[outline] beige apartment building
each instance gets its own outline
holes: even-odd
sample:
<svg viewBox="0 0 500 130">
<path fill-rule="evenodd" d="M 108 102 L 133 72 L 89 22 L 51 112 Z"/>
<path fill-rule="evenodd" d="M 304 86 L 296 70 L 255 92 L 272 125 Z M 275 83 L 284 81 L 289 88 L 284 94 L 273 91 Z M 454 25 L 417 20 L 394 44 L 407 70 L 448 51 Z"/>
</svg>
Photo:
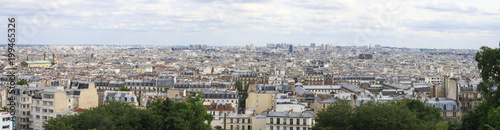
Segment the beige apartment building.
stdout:
<svg viewBox="0 0 500 130">
<path fill-rule="evenodd" d="M 84 82 L 80 82 L 82 83 L 77 83 L 79 87 L 83 86 L 87 89 L 64 89 L 64 86 L 35 88 L 31 87 L 23 87 L 19 86 L 14 89 L 14 93 L 12 94 L 16 99 L 16 129 L 26 129 L 43 130 L 43 124 L 45 121 L 58 116 L 70 114 L 74 114 L 73 110 L 78 109 L 88 109 L 93 107 L 97 107 L 98 101 L 97 92 L 95 88 L 94 83 Z"/>
<path fill-rule="evenodd" d="M 263 91 L 257 90 L 259 91 L 249 91 L 248 93 L 248 97 L 246 100 L 246 108 L 244 109 L 248 110 L 250 108 L 254 109 L 256 114 L 262 114 L 264 111 L 273 109 L 273 105 L 275 104 L 275 96 L 277 92 L 275 91 Z"/>
</svg>

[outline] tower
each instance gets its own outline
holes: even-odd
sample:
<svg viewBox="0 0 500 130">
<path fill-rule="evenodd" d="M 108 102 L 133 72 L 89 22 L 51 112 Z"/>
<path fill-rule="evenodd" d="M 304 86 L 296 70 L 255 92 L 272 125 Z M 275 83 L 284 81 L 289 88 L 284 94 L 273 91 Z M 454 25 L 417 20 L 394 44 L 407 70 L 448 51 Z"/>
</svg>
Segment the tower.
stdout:
<svg viewBox="0 0 500 130">
<path fill-rule="evenodd" d="M 44 53 L 44 59 L 42 60 L 47 61 L 48 61 L 48 54 L 46 53 Z"/>
<path fill-rule="evenodd" d="M 52 56 L 52 62 L 55 63 L 56 63 L 57 59 L 56 55 L 53 53 Z"/>
</svg>

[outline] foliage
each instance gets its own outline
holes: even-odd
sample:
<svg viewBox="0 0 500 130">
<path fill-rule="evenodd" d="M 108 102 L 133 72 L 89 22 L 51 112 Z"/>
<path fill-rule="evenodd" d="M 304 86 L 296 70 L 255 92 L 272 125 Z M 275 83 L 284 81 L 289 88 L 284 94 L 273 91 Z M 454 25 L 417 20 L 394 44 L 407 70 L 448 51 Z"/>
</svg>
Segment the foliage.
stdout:
<svg viewBox="0 0 500 130">
<path fill-rule="evenodd" d="M 436 122 L 436 127 L 434 127 L 438 130 L 445 130 L 449 129 L 449 125 L 448 121 L 441 121 L 437 123 Z"/>
<path fill-rule="evenodd" d="M 248 94 L 249 84 L 246 84 L 244 89 L 242 93 L 243 93 L 242 96 L 239 100 L 239 105 L 238 105 L 240 108 L 245 109 L 246 107 L 246 99 L 248 98 Z"/>
<path fill-rule="evenodd" d="M 134 106 L 122 102 L 114 101 L 109 101 L 98 107 L 92 108 L 81 113 L 76 115 L 72 115 L 59 117 L 48 120 L 44 126 L 45 129 L 95 129 L 137 129 L 152 128 L 152 125 L 149 120 L 150 120 L 151 114 L 147 111 L 139 109 Z"/>
<path fill-rule="evenodd" d="M 344 129 L 351 128 L 353 124 L 349 124 L 352 119 L 354 109 L 349 105 L 347 101 L 343 100 L 338 100 L 338 101 L 332 104 L 328 107 L 317 113 L 317 117 L 315 119 L 316 123 L 313 128 L 314 129 Z"/>
<path fill-rule="evenodd" d="M 123 86 L 124 87 L 120 87 L 119 90 L 120 91 L 129 91 L 131 90 L 127 88 Z"/>
<path fill-rule="evenodd" d="M 427 106 L 422 102 L 418 100 L 407 99 L 397 102 L 394 101 L 382 103 L 378 102 L 369 102 L 354 108 L 350 106 L 348 102 L 343 100 L 340 100 L 332 104 L 327 108 L 319 111 L 315 119 L 316 123 L 313 128 L 318 130 L 329 129 L 406 129 L 435 129 L 437 125 L 436 125 L 441 119 L 439 115 L 439 110 L 433 107 Z"/>
<path fill-rule="evenodd" d="M 154 119 L 158 119 L 152 121 L 156 128 L 161 129 L 211 129 L 210 123 L 213 119 L 212 115 L 207 113 L 205 108 L 202 103 L 203 101 L 203 96 L 198 93 L 189 96 L 188 100 L 185 102 L 173 102 L 172 100 L 168 99 L 164 101 L 159 101 L 159 100 L 155 102 L 147 108 L 152 112 Z"/>
<path fill-rule="evenodd" d="M 235 84 L 235 86 L 239 92 L 241 92 L 243 88 L 242 89 L 243 85 L 241 81 L 236 81 Z"/>
<path fill-rule="evenodd" d="M 117 129 L 191 129 L 211 129 L 210 126 L 213 116 L 207 113 L 205 108 L 202 103 L 204 101 L 200 93 L 196 95 L 191 95 L 185 102 L 175 102 L 170 99 L 167 99 L 163 101 L 159 100 L 155 101 L 148 109 L 141 109 L 123 102 L 113 101 L 107 101 L 102 105 L 85 111 L 79 114 L 59 117 L 48 120 L 44 126 L 45 129 L 108 129 L 112 130 Z"/>
<path fill-rule="evenodd" d="M 483 81 L 483 82 L 479 84 L 477 89 L 483 94 L 484 100 L 478 104 L 475 108 L 463 115 L 461 122 L 461 128 L 457 129 L 496 129 L 500 128 L 500 123 L 498 123 L 500 119 L 500 115 L 498 113 L 498 107 L 500 107 L 500 91 L 497 91 L 496 87 L 500 82 L 500 48 L 493 48 L 482 46 L 480 51 L 476 53 L 476 57 L 475 59 L 480 70 L 480 75 Z"/>
<path fill-rule="evenodd" d="M 16 82 L 17 85 L 25 85 L 29 86 L 28 82 L 26 80 L 22 79 Z"/>
</svg>

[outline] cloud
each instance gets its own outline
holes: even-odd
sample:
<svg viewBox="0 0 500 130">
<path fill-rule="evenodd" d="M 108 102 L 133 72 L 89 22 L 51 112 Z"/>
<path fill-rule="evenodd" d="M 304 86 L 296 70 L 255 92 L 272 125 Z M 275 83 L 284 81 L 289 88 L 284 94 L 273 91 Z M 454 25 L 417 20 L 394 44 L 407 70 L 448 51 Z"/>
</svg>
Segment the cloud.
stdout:
<svg viewBox="0 0 500 130">
<path fill-rule="evenodd" d="M 478 8 L 473 6 L 460 3 L 429 3 L 431 2 L 424 4 L 421 8 L 427 9 L 440 12 L 450 12 L 467 13 L 475 13 L 479 11 L 479 9 Z"/>
<path fill-rule="evenodd" d="M 500 23 L 495 22 L 500 18 L 500 10 L 492 4 L 459 3 L 449 0 L 442 0 L 438 2 L 416 1 L 402 1 L 398 3 L 391 3 L 375 1 L 353 0 L 225 0 L 116 0 L 109 1 L 93 0 L 51 0 L 47 2 L 33 0 L 19 0 L 17 1 L 5 1 L 0 6 L 4 10 L 0 12 L 1 17 L 15 16 L 22 17 L 26 26 L 31 25 L 38 29 L 37 36 L 25 41 L 29 42 L 42 41 L 50 42 L 54 37 L 46 34 L 52 34 L 62 37 L 66 36 L 71 37 L 60 41 L 52 40 L 55 43 L 71 43 L 79 41 L 103 43 L 103 41 L 118 42 L 140 42 L 141 37 L 147 37 L 157 41 L 163 40 L 181 44 L 187 44 L 191 41 L 210 44 L 235 45 L 231 42 L 248 43 L 252 42 L 257 45 L 273 41 L 293 42 L 294 44 L 327 41 L 335 41 L 342 38 L 344 43 L 351 43 L 357 33 L 366 33 L 367 28 L 374 32 L 379 32 L 376 36 L 370 37 L 373 41 L 391 44 L 412 45 L 419 44 L 415 38 L 424 39 L 428 37 L 430 42 L 449 36 L 466 41 L 479 38 L 490 40 L 494 37 L 500 37 Z M 36 14 L 45 13 L 45 8 L 55 1 L 59 4 L 53 14 L 49 15 L 48 20 L 33 18 Z M 126 40 L 117 40 L 121 36 L 127 36 Z M 95 40 L 77 37 L 84 35 Z M 412 42 L 400 43 L 406 39 Z M 0 20 L 0 25 L 6 22 Z M 6 33 L 0 31 L 0 36 Z M 391 42 L 390 38 L 397 39 Z"/>
</svg>

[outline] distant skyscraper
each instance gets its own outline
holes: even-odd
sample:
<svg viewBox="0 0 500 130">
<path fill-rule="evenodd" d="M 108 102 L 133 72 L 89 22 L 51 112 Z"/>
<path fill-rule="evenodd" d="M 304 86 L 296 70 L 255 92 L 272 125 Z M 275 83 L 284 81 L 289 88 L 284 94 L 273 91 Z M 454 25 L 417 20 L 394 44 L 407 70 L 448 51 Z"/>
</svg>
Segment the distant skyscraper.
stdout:
<svg viewBox="0 0 500 130">
<path fill-rule="evenodd" d="M 315 48 L 315 43 L 311 43 L 310 46 L 311 48 Z"/>
<path fill-rule="evenodd" d="M 292 53 L 293 53 L 293 45 L 289 45 L 289 52 Z"/>
<path fill-rule="evenodd" d="M 254 44 L 251 44 L 250 46 L 250 50 L 255 50 L 255 48 Z"/>
</svg>

